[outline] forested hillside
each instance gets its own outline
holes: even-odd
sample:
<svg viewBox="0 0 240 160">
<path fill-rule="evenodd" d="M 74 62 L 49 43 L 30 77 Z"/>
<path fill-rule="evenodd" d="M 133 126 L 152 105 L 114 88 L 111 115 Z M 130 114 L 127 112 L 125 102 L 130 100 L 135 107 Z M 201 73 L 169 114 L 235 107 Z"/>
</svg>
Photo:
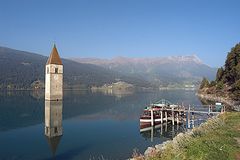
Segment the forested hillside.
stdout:
<svg viewBox="0 0 240 160">
<path fill-rule="evenodd" d="M 216 80 L 209 82 L 205 77 L 202 81 L 200 88 L 200 92 L 205 92 L 209 94 L 217 94 L 221 96 L 228 97 L 229 97 L 235 100 L 239 100 L 240 94 L 240 43 L 237 43 L 231 50 L 228 54 L 225 63 L 224 67 L 219 68 L 216 75 Z"/>
<path fill-rule="evenodd" d="M 47 59 L 47 57 L 41 55 L 28 52 L 15 50 L 10 48 L 0 47 L 0 89 L 23 89 L 44 88 L 44 80 L 45 66 Z M 87 88 L 91 86 L 102 86 L 102 85 L 119 81 L 124 81 L 133 84 L 138 87 L 149 87 L 150 84 L 144 80 L 129 76 L 126 76 L 98 66 L 90 64 L 83 64 L 72 61 L 71 60 L 63 59 L 64 71 L 64 88 L 74 89 L 83 88 Z"/>
</svg>

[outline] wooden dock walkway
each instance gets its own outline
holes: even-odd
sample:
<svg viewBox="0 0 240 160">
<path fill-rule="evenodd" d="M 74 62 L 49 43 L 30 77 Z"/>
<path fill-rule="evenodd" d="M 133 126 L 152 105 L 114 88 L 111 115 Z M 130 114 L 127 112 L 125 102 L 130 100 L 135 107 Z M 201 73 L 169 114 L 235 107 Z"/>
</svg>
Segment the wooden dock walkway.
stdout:
<svg viewBox="0 0 240 160">
<path fill-rule="evenodd" d="M 183 121 L 187 121 L 189 122 L 193 119 L 194 119 L 195 114 L 201 114 L 216 115 L 225 112 L 225 107 L 223 104 L 219 111 L 216 105 L 211 105 L 205 106 L 207 105 L 197 106 L 190 106 L 186 107 L 182 105 L 170 105 L 170 106 L 159 108 L 161 109 L 155 110 L 153 109 L 155 108 L 150 109 L 151 113 L 151 126 L 153 126 L 160 123 L 162 124 L 164 123 L 168 123 L 170 120 L 172 123 L 172 125 L 183 123 Z M 144 120 L 141 120 L 141 122 L 144 122 Z M 157 116 L 155 115 L 158 115 L 158 118 L 156 118 Z"/>
</svg>

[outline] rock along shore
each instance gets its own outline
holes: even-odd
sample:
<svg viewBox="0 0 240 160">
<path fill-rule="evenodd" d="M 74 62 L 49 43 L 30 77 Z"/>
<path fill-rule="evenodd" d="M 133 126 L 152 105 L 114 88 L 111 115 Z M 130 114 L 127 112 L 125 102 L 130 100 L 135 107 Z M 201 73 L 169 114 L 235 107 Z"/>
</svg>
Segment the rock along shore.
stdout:
<svg viewBox="0 0 240 160">
<path fill-rule="evenodd" d="M 150 159 L 156 157 L 161 157 L 161 155 L 168 154 L 169 152 L 177 154 L 190 143 L 193 139 L 193 138 L 207 133 L 224 124 L 224 122 L 223 120 L 219 118 L 219 115 L 208 119 L 205 123 L 203 123 L 199 126 L 191 130 L 184 133 L 180 133 L 175 137 L 171 140 L 166 141 L 161 144 L 156 145 L 152 147 L 148 147 L 146 151 L 145 150 L 144 155 L 133 153 L 133 158 L 129 159 L 132 160 L 141 160 Z"/>
<path fill-rule="evenodd" d="M 209 100 L 211 101 L 215 101 L 224 103 L 228 105 L 234 109 L 234 110 L 239 111 L 240 111 L 240 101 L 235 101 L 228 98 L 218 96 L 214 94 L 208 94 L 200 93 L 196 93 L 196 95 L 203 99 Z"/>
</svg>

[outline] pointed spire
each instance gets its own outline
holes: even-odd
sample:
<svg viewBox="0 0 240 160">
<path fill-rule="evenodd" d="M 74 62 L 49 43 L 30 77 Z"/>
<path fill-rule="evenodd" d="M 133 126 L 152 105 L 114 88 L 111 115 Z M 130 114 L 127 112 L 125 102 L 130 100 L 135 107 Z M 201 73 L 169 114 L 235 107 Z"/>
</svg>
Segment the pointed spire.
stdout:
<svg viewBox="0 0 240 160">
<path fill-rule="evenodd" d="M 61 139 L 61 136 L 57 136 L 55 137 L 47 137 L 47 140 L 50 147 L 51 151 L 53 155 L 54 156 L 55 156 L 57 149 Z"/>
<path fill-rule="evenodd" d="M 55 44 L 54 45 L 52 51 L 48 59 L 47 64 L 48 65 L 49 64 L 53 64 L 62 65 L 62 62 L 59 55 Z"/>
</svg>

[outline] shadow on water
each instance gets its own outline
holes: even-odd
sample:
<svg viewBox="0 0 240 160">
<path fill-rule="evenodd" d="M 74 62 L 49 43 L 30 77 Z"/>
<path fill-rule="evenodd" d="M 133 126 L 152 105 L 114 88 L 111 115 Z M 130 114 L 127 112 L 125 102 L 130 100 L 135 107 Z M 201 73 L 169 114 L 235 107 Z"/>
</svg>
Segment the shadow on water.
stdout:
<svg viewBox="0 0 240 160">
<path fill-rule="evenodd" d="M 188 122 L 183 123 L 185 124 L 173 125 L 172 126 L 171 122 L 167 123 L 159 124 L 152 127 L 148 127 L 140 129 L 140 132 L 141 136 L 145 138 L 145 140 L 152 141 L 154 141 L 154 138 L 164 138 L 162 137 L 169 139 L 173 139 L 176 135 L 180 133 L 185 132 L 193 128 L 198 126 L 205 121 L 209 117 L 205 115 L 201 115 L 201 116 L 195 119 L 196 120 L 191 120 L 188 124 Z"/>
<path fill-rule="evenodd" d="M 90 145 L 84 145 L 86 146 L 82 146 L 78 148 L 76 148 L 69 150 L 66 151 L 57 155 L 54 155 L 54 156 L 50 158 L 46 158 L 45 160 L 50 160 L 54 159 L 59 160 L 64 160 L 73 159 L 75 158 L 83 152 L 89 149 Z M 79 159 L 81 159 L 80 157 Z"/>
<path fill-rule="evenodd" d="M 166 122 L 162 124 L 161 123 L 153 126 L 152 127 L 150 123 L 148 126 L 149 127 L 140 127 L 140 132 L 141 136 L 145 138 L 145 140 L 147 140 L 152 142 L 155 140 L 153 139 L 160 138 L 173 139 L 177 134 L 182 133 L 183 133 L 192 129 L 195 127 L 197 127 L 204 122 L 210 117 L 214 115 L 202 114 L 203 113 L 197 114 L 191 114 L 189 118 L 187 117 L 189 116 L 187 112 L 186 116 L 186 120 L 179 124 L 172 125 L 171 121 L 166 123 Z"/>
<path fill-rule="evenodd" d="M 140 129 L 140 132 L 141 136 L 145 138 L 145 140 L 148 140 L 153 141 L 154 138 L 160 138 L 165 137 L 163 138 L 171 139 L 175 137 L 178 133 L 185 132 L 186 130 L 185 126 L 183 125 L 172 125 L 169 123 L 166 123 L 162 124 L 156 125 L 152 127 L 148 127 L 143 129 Z"/>
</svg>

